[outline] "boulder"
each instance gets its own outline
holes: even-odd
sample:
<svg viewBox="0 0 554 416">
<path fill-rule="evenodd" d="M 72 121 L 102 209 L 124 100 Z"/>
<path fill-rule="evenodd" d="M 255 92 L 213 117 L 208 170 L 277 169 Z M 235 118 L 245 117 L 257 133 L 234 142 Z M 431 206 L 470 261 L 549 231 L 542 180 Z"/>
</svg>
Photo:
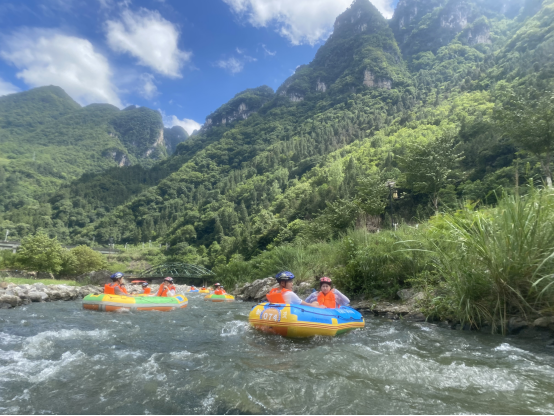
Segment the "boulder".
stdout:
<svg viewBox="0 0 554 416">
<path fill-rule="evenodd" d="M 19 306 L 22 302 L 20 298 L 14 295 L 5 294 L 0 297 L 0 304 L 2 303 L 6 303 L 10 305 L 11 305 L 11 307 Z"/>
<path fill-rule="evenodd" d="M 3 281 L 1 282 L 0 283 L 0 288 L 2 289 L 6 289 L 8 286 L 8 282 Z"/>
<path fill-rule="evenodd" d="M 8 303 L 0 302 L 0 309 L 9 309 L 13 307 Z"/>
<path fill-rule="evenodd" d="M 510 334 L 516 334 L 525 328 L 529 326 L 528 322 L 519 317 L 513 317 L 508 320 L 507 328 Z"/>
<path fill-rule="evenodd" d="M 42 302 L 47 300 L 48 299 L 48 295 L 46 293 L 39 291 L 29 291 L 28 296 L 29 299 L 33 302 Z"/>
<path fill-rule="evenodd" d="M 397 295 L 401 300 L 406 301 L 412 298 L 416 295 L 416 293 L 415 289 L 402 289 L 397 292 Z"/>
<path fill-rule="evenodd" d="M 310 283 L 306 282 L 302 282 L 295 291 L 298 296 L 303 299 L 305 299 L 308 295 L 312 293 L 313 285 Z"/>
<path fill-rule="evenodd" d="M 547 328 L 554 324 L 554 317 L 543 317 L 536 319 L 533 323 L 533 325 L 536 327 L 543 328 Z"/>
<path fill-rule="evenodd" d="M 36 290 L 39 291 L 43 291 L 47 286 L 45 284 L 41 283 L 35 283 L 31 286 Z"/>
<path fill-rule="evenodd" d="M 425 322 L 426 320 L 426 318 L 424 314 L 420 312 L 414 312 L 407 314 L 404 318 L 407 320 L 415 322 Z"/>
</svg>

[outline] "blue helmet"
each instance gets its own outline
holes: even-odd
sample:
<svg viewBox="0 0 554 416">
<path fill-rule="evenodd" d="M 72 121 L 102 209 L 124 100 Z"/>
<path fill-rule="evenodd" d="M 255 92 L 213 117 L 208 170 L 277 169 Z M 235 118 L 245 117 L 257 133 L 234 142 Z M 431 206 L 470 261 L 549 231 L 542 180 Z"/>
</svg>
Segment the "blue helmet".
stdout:
<svg viewBox="0 0 554 416">
<path fill-rule="evenodd" d="M 109 277 L 114 280 L 119 279 L 124 277 L 123 273 L 119 272 L 118 272 L 114 273 L 114 274 Z"/>
<path fill-rule="evenodd" d="M 281 271 L 283 272 L 279 272 L 275 277 L 277 281 L 284 281 L 291 280 L 295 278 L 294 274 L 288 271 Z"/>
</svg>

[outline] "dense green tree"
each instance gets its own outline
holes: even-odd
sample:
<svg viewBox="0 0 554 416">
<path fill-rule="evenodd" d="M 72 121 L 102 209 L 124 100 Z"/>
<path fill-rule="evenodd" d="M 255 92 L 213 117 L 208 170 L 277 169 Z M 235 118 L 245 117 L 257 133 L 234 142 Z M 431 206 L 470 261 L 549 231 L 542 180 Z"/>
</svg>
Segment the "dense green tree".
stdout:
<svg viewBox="0 0 554 416">
<path fill-rule="evenodd" d="M 552 179 L 551 164 L 554 153 L 554 89 L 549 85 L 540 89 L 535 86 L 527 86 L 514 89 L 504 84 L 499 90 L 500 102 L 495 112 L 495 117 L 504 134 L 511 138 L 518 145 L 537 156 L 540 160 L 547 186 L 552 188 Z"/>
<path fill-rule="evenodd" d="M 36 235 L 27 237 L 23 239 L 17 253 L 17 261 L 24 269 L 43 272 L 57 273 L 62 269 L 64 257 L 64 249 L 60 244 L 56 238 L 49 238 L 47 234 L 43 233 L 37 233 Z"/>
<path fill-rule="evenodd" d="M 455 145 L 455 139 L 453 135 L 448 133 L 444 133 L 435 140 L 431 140 L 421 143 L 417 142 L 412 144 L 408 150 L 405 156 L 401 158 L 401 165 L 406 177 L 406 184 L 408 188 L 417 193 L 423 193 L 429 195 L 434 210 L 437 215 L 440 201 L 440 191 L 453 181 L 454 169 L 463 156 L 457 149 Z"/>
</svg>

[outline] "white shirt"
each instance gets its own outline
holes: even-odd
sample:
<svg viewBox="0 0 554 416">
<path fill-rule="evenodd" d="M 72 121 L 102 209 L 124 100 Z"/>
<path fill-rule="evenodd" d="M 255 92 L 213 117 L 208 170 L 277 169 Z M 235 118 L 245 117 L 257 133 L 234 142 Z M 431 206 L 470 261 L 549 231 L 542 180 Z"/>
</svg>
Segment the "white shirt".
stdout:
<svg viewBox="0 0 554 416">
<path fill-rule="evenodd" d="M 303 302 L 302 301 L 294 292 L 290 291 L 283 293 L 283 297 L 284 299 L 286 304 L 300 304 Z"/>
</svg>

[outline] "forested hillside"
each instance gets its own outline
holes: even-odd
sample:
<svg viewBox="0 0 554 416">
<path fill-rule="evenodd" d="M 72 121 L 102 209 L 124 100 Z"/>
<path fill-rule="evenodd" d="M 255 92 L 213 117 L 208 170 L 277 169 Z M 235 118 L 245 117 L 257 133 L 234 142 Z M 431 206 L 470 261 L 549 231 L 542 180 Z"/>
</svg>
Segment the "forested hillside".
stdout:
<svg viewBox="0 0 554 416">
<path fill-rule="evenodd" d="M 23 207 L 36 207 L 37 201 L 42 201 L 61 185 L 78 178 L 85 173 L 100 173 L 111 167 L 137 165 L 149 167 L 172 152 L 179 143 L 187 139 L 188 135 L 180 126 L 164 130 L 160 113 L 149 108 L 130 106 L 122 111 L 109 104 L 94 104 L 84 107 L 76 103 L 59 87 L 49 86 L 0 97 L 0 211 L 11 211 Z"/>
<path fill-rule="evenodd" d="M 495 204 L 501 192 L 512 192 L 519 183 L 550 181 L 550 158 L 552 147 L 552 83 L 554 72 L 554 0 L 400 0 L 392 20 L 386 20 L 368 0 L 357 0 L 335 21 L 334 32 L 309 64 L 302 66 L 274 92 L 266 86 L 241 92 L 208 117 L 202 131 L 180 144 L 170 143 L 175 154 L 154 164 L 150 160 L 165 157 L 162 148 L 147 154 L 156 143 L 160 128 L 147 108 L 119 110 L 101 105 L 82 108 L 65 102 L 60 90 L 47 114 L 23 124 L 15 117 L 7 124 L 1 101 L 21 94 L 0 98 L 0 133 L 19 138 L 20 154 L 14 141 L 1 141 L 0 189 L 6 197 L 0 225 L 20 238 L 41 228 L 67 242 L 81 243 L 96 242 L 138 243 L 150 240 L 169 245 L 168 256 L 181 261 L 198 262 L 211 267 L 247 260 L 276 247 L 295 242 L 330 241 L 350 229 L 362 228 L 371 232 L 391 227 L 392 222 L 413 224 L 467 202 Z M 53 190 L 31 201 L 15 198 L 21 188 L 13 178 L 27 170 L 25 185 L 38 186 L 39 170 L 56 146 L 66 146 L 63 154 L 98 166 L 85 169 L 75 162 L 47 185 Z M 95 157 L 77 148 L 80 137 L 76 131 L 60 128 L 50 135 L 48 125 L 67 126 L 76 116 L 83 129 L 89 123 L 99 130 Z M 40 146 L 50 143 L 31 164 L 38 131 L 42 136 Z M 533 122 L 520 131 L 513 130 L 524 111 Z M 100 138 L 112 153 L 98 153 Z M 135 166 L 114 167 L 124 159 Z M 69 161 L 56 159 L 56 170 Z M 550 137 L 545 144 L 536 137 Z"/>
</svg>

